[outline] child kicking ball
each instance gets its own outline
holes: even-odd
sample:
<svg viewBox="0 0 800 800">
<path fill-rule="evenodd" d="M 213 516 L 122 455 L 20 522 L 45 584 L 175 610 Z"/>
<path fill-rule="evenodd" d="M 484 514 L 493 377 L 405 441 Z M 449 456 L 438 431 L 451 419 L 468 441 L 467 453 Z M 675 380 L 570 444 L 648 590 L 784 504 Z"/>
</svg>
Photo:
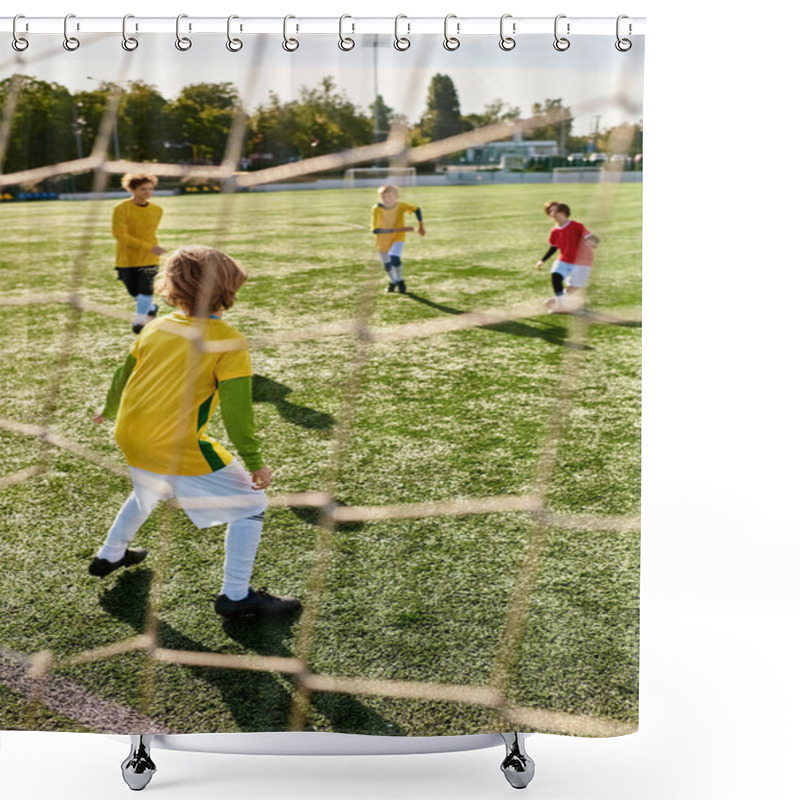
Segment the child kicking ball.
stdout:
<svg viewBox="0 0 800 800">
<path fill-rule="evenodd" d="M 556 223 L 550 232 L 549 239 L 550 248 L 536 264 L 536 269 L 541 270 L 548 259 L 559 250 L 559 257 L 550 272 L 554 296 L 546 304 L 551 313 L 574 310 L 580 306 L 579 297 L 568 297 L 587 287 L 594 256 L 594 252 L 599 243 L 599 238 L 588 231 L 583 224 L 571 219 L 571 210 L 567 204 L 552 201 L 545 204 L 544 211 Z"/>
</svg>

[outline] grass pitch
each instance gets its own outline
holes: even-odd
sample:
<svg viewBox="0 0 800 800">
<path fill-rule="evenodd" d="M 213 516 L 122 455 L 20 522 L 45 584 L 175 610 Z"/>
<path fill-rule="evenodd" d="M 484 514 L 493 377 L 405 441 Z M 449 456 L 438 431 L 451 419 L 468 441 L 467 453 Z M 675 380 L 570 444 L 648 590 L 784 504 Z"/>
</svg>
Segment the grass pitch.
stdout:
<svg viewBox="0 0 800 800">
<path fill-rule="evenodd" d="M 555 418 L 563 426 L 546 500 L 553 514 L 634 515 L 639 509 L 640 331 L 637 325 L 591 324 L 576 355 L 574 318 L 549 316 L 371 347 L 341 463 L 331 472 L 331 454 L 351 384 L 356 347 L 346 335 L 254 350 L 254 395 L 259 435 L 274 476 L 272 493 L 318 489 L 332 481 L 339 503 L 376 505 L 524 493 L 534 484 Z M 540 207 L 555 195 L 601 238 L 589 302 L 597 310 L 640 306 L 641 186 L 564 186 L 420 187 L 402 191 L 402 198 L 422 205 L 428 236 L 409 235 L 403 260 L 409 296 L 388 295 L 368 227 L 373 190 L 353 190 L 156 198 L 165 210 L 159 238 L 166 248 L 198 242 L 223 247 L 245 265 L 251 276 L 227 319 L 248 336 L 352 318 L 361 305 L 374 302 L 371 325 L 396 325 L 518 303 L 550 294 L 548 274 L 532 268 L 546 248 L 549 224 Z M 211 605 L 221 582 L 224 528 L 197 531 L 182 514 L 164 506 L 151 517 L 136 540 L 152 552 L 144 566 L 100 581 L 87 575 L 87 565 L 131 487 L 127 480 L 31 437 L 0 429 L 4 476 L 43 463 L 43 474 L 2 490 L 0 648 L 29 655 L 43 649 L 65 657 L 142 633 L 150 606 L 157 617 L 160 647 L 232 654 L 294 655 L 297 623 L 223 625 Z M 351 677 L 485 685 L 493 681 L 507 607 L 533 524 L 527 514 L 503 514 L 348 524 L 337 530 L 312 645 L 313 670 Z M 548 530 L 508 688 L 511 703 L 631 722 L 637 719 L 638 629 L 638 533 L 558 528 Z M 1 418 L 44 425 L 97 453 L 122 463 L 109 428 L 96 428 L 90 418 L 132 341 L 128 324 L 93 313 L 78 314 L 62 303 L 4 307 L 1 344 L 6 365 Z M 157 664 L 138 652 L 59 671 L 63 677 L 179 732 L 285 730 L 293 685 L 286 676 Z M 87 299 L 129 311 L 133 305 L 114 274 L 109 202 L 4 204 L 2 266 L 7 297 L 62 292 L 76 285 Z M 398 735 L 458 734 L 498 728 L 490 713 L 467 705 L 321 693 L 313 697 L 308 729 Z M 313 511 L 270 509 L 253 583 L 306 598 L 318 529 Z M 30 704 L 0 685 L 0 726 L 84 731 L 86 724 Z M 578 360 L 568 403 L 557 393 L 564 359 Z M 225 442 L 221 419 L 210 430 Z"/>
</svg>

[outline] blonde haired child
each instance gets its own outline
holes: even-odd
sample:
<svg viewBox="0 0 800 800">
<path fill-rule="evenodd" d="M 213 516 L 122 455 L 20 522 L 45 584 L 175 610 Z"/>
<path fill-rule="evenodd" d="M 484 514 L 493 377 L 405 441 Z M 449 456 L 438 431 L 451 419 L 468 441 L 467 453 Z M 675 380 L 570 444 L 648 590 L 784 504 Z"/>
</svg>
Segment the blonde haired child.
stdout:
<svg viewBox="0 0 800 800">
<path fill-rule="evenodd" d="M 379 202 L 372 208 L 371 229 L 376 238 L 376 247 L 390 281 L 386 291 L 393 292 L 397 289 L 402 293 L 406 293 L 406 285 L 403 278 L 401 256 L 405 241 L 405 234 L 414 230 L 412 226 L 405 226 L 405 214 L 414 213 L 418 221 L 417 233 L 421 236 L 425 236 L 425 229 L 422 219 L 421 209 L 417 206 L 399 201 L 399 190 L 394 185 L 385 185 L 378 188 Z"/>
<path fill-rule="evenodd" d="M 174 497 L 198 529 L 228 523 L 225 546 L 224 581 L 214 609 L 226 618 L 274 616 L 294 611 L 301 605 L 295 598 L 274 596 L 262 590 L 253 590 L 249 584 L 260 539 L 267 501 L 264 489 L 271 483 L 271 472 L 262 459 L 254 432 L 252 404 L 252 369 L 246 338 L 221 319 L 223 312 L 231 307 L 247 275 L 236 261 L 219 250 L 203 246 L 182 247 L 169 256 L 155 286 L 167 302 L 178 307 L 175 312 L 150 323 L 137 338 L 125 362 L 115 374 L 103 409 L 95 412 L 95 423 L 116 418 L 115 437 L 131 470 L 133 490 L 116 517 L 104 543 L 89 566 L 89 573 L 102 578 L 118 569 L 142 563 L 148 551 L 128 546 L 157 503 Z M 245 465 L 246 469 L 218 442 L 205 433 L 218 404 L 227 431 Z"/>
</svg>

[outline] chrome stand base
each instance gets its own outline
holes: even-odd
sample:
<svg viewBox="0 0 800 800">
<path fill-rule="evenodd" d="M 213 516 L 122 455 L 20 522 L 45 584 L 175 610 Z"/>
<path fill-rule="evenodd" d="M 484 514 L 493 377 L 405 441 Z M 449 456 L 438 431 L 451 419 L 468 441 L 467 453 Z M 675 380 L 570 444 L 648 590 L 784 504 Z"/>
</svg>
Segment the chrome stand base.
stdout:
<svg viewBox="0 0 800 800">
<path fill-rule="evenodd" d="M 534 776 L 535 766 L 533 761 L 525 751 L 523 735 L 517 733 L 501 734 L 506 746 L 506 757 L 501 764 L 500 768 L 509 783 L 513 788 L 520 789 L 526 788 Z"/>
<path fill-rule="evenodd" d="M 121 766 L 123 778 L 128 786 L 135 791 L 141 791 L 149 784 L 156 771 L 156 766 L 151 757 L 150 753 L 154 735 L 130 735 L 131 745 L 130 753 Z M 509 783 L 515 789 L 525 789 L 534 777 L 535 764 L 525 750 L 523 733 L 500 733 L 506 747 L 506 756 L 499 767 Z M 193 737 L 167 736 L 159 736 L 155 746 L 164 747 L 164 740 L 194 739 Z M 251 751 L 269 753 L 270 749 L 266 747 Z M 478 746 L 491 746 L 492 737 L 486 736 L 488 742 Z M 414 749 L 407 752 L 428 752 L 428 750 L 420 750 Z M 201 752 L 216 752 L 201 747 Z M 239 749 L 231 752 L 252 752 L 249 750 L 243 750 Z M 173 743 L 173 749 L 182 749 Z M 225 734 L 227 738 L 236 734 Z M 290 751 L 299 754 L 297 749 Z"/>
<path fill-rule="evenodd" d="M 154 735 L 131 735 L 131 750 L 127 759 L 121 765 L 123 779 L 130 788 L 135 791 L 143 790 L 149 783 L 156 771 L 156 766 L 150 756 L 150 745 Z"/>
</svg>

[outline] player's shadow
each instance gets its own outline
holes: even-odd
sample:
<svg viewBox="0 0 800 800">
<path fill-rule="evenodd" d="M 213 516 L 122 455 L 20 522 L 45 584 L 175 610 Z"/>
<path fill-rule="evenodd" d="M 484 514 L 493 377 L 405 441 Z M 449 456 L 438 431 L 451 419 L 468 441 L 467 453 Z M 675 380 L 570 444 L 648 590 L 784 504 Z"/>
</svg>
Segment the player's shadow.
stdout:
<svg viewBox="0 0 800 800">
<path fill-rule="evenodd" d="M 320 509 L 315 507 L 299 506 L 290 506 L 289 508 L 294 515 L 303 522 L 315 526 L 320 524 Z M 364 523 L 359 521 L 352 522 L 339 522 L 336 526 L 337 530 L 344 532 L 357 532 L 362 530 Z M 346 506 L 347 504 L 336 501 L 337 506 Z"/>
<path fill-rule="evenodd" d="M 588 309 L 584 309 L 581 313 L 584 318 L 591 322 L 601 324 L 611 325 L 616 327 L 633 328 L 642 329 L 642 324 L 641 320 L 630 320 L 622 319 L 600 312 Z"/>
<path fill-rule="evenodd" d="M 515 336 L 542 339 L 549 343 L 568 348 L 579 347 L 584 350 L 586 345 L 579 345 L 567 339 L 567 332 L 562 326 L 556 326 L 539 328 L 515 320 L 479 326 L 484 329 Z M 405 296 L 419 303 L 448 314 L 457 315 L 468 313 L 466 310 L 444 305 L 409 291 Z"/>
<path fill-rule="evenodd" d="M 252 380 L 252 398 L 255 403 L 272 403 L 283 419 L 292 424 L 310 429 L 329 431 L 333 428 L 335 420 L 333 416 L 327 413 L 289 402 L 286 398 L 292 392 L 291 388 L 264 376 L 255 374 Z"/>
<path fill-rule="evenodd" d="M 225 668 L 195 667 L 179 667 L 188 670 L 195 681 L 202 681 L 209 685 L 210 698 L 220 698 L 238 730 L 250 732 L 286 731 L 291 709 L 291 678 L 282 674 Z M 322 715 L 330 729 L 339 731 L 404 735 L 404 731 L 396 725 L 390 727 L 388 721 L 351 695 L 323 692 L 313 695 L 313 715 Z M 153 575 L 151 570 L 143 568 L 126 572 L 101 596 L 100 603 L 104 610 L 141 633 L 145 630 L 149 597 L 152 586 Z M 250 654 L 291 658 L 295 655 L 284 644 L 292 638 L 292 626 L 298 618 L 294 615 L 280 620 L 248 621 L 218 621 L 228 636 Z M 192 638 L 165 622 L 158 621 L 158 647 L 170 650 L 205 653 L 214 652 L 205 644 Z M 181 699 L 162 698 L 162 705 L 169 706 Z M 166 719 L 163 723 L 172 729 L 176 729 L 176 720 Z M 195 698 L 200 709 L 208 700 L 202 697 Z M 169 677 L 165 675 L 163 686 L 168 685 Z"/>
</svg>

